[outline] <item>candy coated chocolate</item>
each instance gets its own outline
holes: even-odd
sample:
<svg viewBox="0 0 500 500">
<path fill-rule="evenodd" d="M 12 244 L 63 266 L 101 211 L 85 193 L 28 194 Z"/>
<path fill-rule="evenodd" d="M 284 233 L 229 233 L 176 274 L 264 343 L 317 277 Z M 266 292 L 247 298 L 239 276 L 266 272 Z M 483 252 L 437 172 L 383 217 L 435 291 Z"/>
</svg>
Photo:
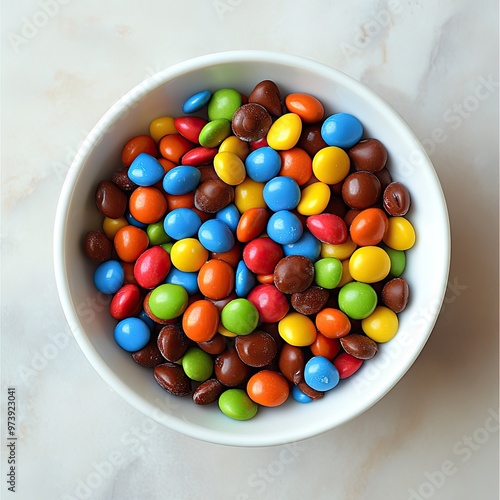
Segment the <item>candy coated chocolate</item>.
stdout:
<svg viewBox="0 0 500 500">
<path fill-rule="evenodd" d="M 127 196 L 117 185 L 109 181 L 101 181 L 98 186 L 95 195 L 95 201 L 98 209 L 102 215 L 111 219 L 116 219 L 122 217 L 125 213 L 127 205 Z"/>
<path fill-rule="evenodd" d="M 278 117 L 282 115 L 283 107 L 280 91 L 277 85 L 273 81 L 265 80 L 257 84 L 247 99 L 249 103 L 256 103 L 262 105 L 272 116 Z"/>
<path fill-rule="evenodd" d="M 194 199 L 195 208 L 203 212 L 210 213 L 215 213 L 230 204 L 234 199 L 234 189 L 221 180 L 215 179 L 204 181 L 199 185 L 195 192 Z"/>
<path fill-rule="evenodd" d="M 323 309 L 329 298 L 329 291 L 317 286 L 312 286 L 303 291 L 292 294 L 291 299 L 291 306 L 298 312 L 305 315 L 312 315 L 317 313 Z"/>
<path fill-rule="evenodd" d="M 340 343 L 345 352 L 358 359 L 364 360 L 371 359 L 378 351 L 378 347 L 377 343 L 365 335 L 353 333 L 341 338 L 340 339 Z"/>
<path fill-rule="evenodd" d="M 383 169 L 387 161 L 387 151 L 384 145 L 378 140 L 373 138 L 369 138 L 360 141 L 349 150 L 348 154 L 356 169 L 374 173 Z"/>
<path fill-rule="evenodd" d="M 314 265 L 308 258 L 300 255 L 291 255 L 281 259 L 276 266 L 274 273 L 274 283 L 277 289 L 286 294 L 291 294 L 304 291 L 311 285 L 314 278 Z"/>
<path fill-rule="evenodd" d="M 350 207 L 356 209 L 363 209 L 368 208 L 376 204 L 381 195 L 381 185 L 379 180 L 374 174 L 364 171 L 360 171 L 351 174 L 345 179 L 342 188 L 342 197 L 345 203 Z"/>
<path fill-rule="evenodd" d="M 191 382 L 180 365 L 173 363 L 168 362 L 158 365 L 154 369 L 154 375 L 155 379 L 160 386 L 168 392 L 176 396 L 185 396 L 191 393 Z"/>
<path fill-rule="evenodd" d="M 89 230 L 85 236 L 84 241 L 84 250 L 87 256 L 92 260 L 99 263 L 111 259 L 113 248 L 113 243 L 102 230 Z"/>
<path fill-rule="evenodd" d="M 214 364 L 214 370 L 216 378 L 224 385 L 228 387 L 235 387 L 245 382 L 250 377 L 250 367 L 241 360 L 236 350 L 232 347 L 227 349 L 222 353 L 216 357 Z"/>
<path fill-rule="evenodd" d="M 224 387 L 217 379 L 208 379 L 200 384 L 193 393 L 193 400 L 195 404 L 201 405 L 205 405 L 210 404 L 218 400 L 219 396 L 223 393 Z"/>
<path fill-rule="evenodd" d="M 253 141 L 257 141 L 265 137 L 271 126 L 272 122 L 272 118 L 268 111 L 261 105 L 256 103 L 249 103 L 241 106 L 234 114 L 232 122 L 232 129 L 235 135 L 240 139 L 248 142 Z"/>
<path fill-rule="evenodd" d="M 408 211 L 410 207 L 410 195 L 408 190 L 401 182 L 391 182 L 385 189 L 383 193 L 383 207 L 389 215 L 396 216 L 404 216 Z"/>
<path fill-rule="evenodd" d="M 292 383 L 297 384 L 303 380 L 303 373 L 306 360 L 304 352 L 300 347 L 295 346 L 285 343 L 283 346 L 279 355 L 279 368 L 282 374 Z"/>
<path fill-rule="evenodd" d="M 190 340 L 184 333 L 179 324 L 171 324 L 163 327 L 158 334 L 157 344 L 160 352 L 167 361 L 174 362 L 178 361 L 186 352 L 190 344 Z"/>
<path fill-rule="evenodd" d="M 398 313 L 404 310 L 407 304 L 409 296 L 409 286 L 405 278 L 400 277 L 394 278 L 386 283 L 383 288 L 381 294 L 382 300 L 386 306 L 394 312 Z"/>
<path fill-rule="evenodd" d="M 264 367 L 272 362 L 277 353 L 277 346 L 273 337 L 267 332 L 257 330 L 248 335 L 235 337 L 235 348 L 241 360 L 246 364 L 252 367 Z"/>
</svg>

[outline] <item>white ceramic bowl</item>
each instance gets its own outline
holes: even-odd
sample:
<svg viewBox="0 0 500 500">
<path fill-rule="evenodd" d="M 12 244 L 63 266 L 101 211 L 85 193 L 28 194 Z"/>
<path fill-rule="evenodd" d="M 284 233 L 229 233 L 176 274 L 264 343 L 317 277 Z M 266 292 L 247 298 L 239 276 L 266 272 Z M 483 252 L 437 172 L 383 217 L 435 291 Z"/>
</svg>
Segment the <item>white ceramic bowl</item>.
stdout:
<svg viewBox="0 0 500 500">
<path fill-rule="evenodd" d="M 144 81 L 119 100 L 101 119 L 87 137 L 70 168 L 61 193 L 56 216 L 54 240 L 54 260 L 57 285 L 64 312 L 77 341 L 89 361 L 106 382 L 129 403 L 149 417 L 174 430 L 204 441 L 234 446 L 262 446 L 284 444 L 311 437 L 329 430 L 361 414 L 383 397 L 401 378 L 414 362 L 429 337 L 439 313 L 446 289 L 450 254 L 449 224 L 445 201 L 436 173 L 422 146 L 403 120 L 379 97 L 363 85 L 334 69 L 310 60 L 284 54 L 259 51 L 234 51 L 209 55 L 186 61 L 166 69 Z M 100 226 L 102 218 L 95 207 L 94 195 L 97 184 L 118 167 L 122 147 L 127 140 L 136 135 L 147 132 L 150 121 L 160 115 L 181 116 L 181 105 L 187 97 L 201 90 L 231 87 L 248 94 L 257 83 L 268 78 L 277 83 L 283 96 L 291 92 L 307 92 L 319 98 L 325 106 L 327 113 L 348 112 L 358 117 L 364 125 L 365 137 L 376 137 L 384 143 L 389 153 L 388 167 L 394 179 L 405 183 L 412 195 L 412 207 L 407 216 L 416 229 L 417 243 L 407 254 L 407 268 L 404 274 L 411 288 L 411 301 L 400 317 L 399 331 L 394 339 L 382 346 L 376 357 L 369 361 L 352 377 L 343 381 L 321 400 L 305 405 L 297 403 L 291 398 L 279 408 L 260 408 L 256 417 L 244 422 L 232 420 L 221 413 L 216 404 L 206 407 L 195 406 L 190 397 L 182 398 L 171 396 L 158 386 L 151 371 L 135 364 L 130 355 L 116 345 L 113 338 L 114 322 L 108 313 L 106 299 L 93 288 L 93 267 L 82 251 L 82 238 L 86 231 Z"/>
</svg>

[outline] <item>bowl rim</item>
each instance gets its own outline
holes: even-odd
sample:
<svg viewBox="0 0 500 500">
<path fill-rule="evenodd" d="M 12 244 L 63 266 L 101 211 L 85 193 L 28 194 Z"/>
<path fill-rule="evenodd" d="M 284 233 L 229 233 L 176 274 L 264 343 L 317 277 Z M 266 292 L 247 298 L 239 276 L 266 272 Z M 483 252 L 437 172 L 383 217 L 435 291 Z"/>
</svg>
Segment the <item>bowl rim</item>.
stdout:
<svg viewBox="0 0 500 500">
<path fill-rule="evenodd" d="M 390 391 L 401 379 L 414 363 L 426 343 L 436 323 L 445 296 L 448 279 L 451 255 L 451 243 L 449 217 L 442 187 L 434 167 L 421 143 L 409 126 L 393 108 L 375 92 L 360 82 L 333 67 L 306 57 L 264 50 L 232 50 L 207 54 L 176 63 L 150 76 L 135 86 L 115 102 L 93 127 L 78 150 L 70 166 L 62 187 L 56 209 L 53 238 L 53 263 L 58 293 L 65 317 L 80 348 L 89 362 L 107 384 L 132 406 L 148 417 L 179 433 L 202 441 L 231 446 L 258 447 L 279 445 L 299 441 L 316 436 L 353 419 L 366 411 Z M 427 332 L 408 364 L 403 366 L 394 380 L 380 391 L 375 391 L 373 396 L 363 408 L 334 425 L 324 424 L 313 429 L 295 429 L 292 436 L 288 433 L 276 435 L 260 440 L 253 435 L 247 436 L 243 433 L 236 435 L 201 427 L 184 420 L 167 415 L 148 401 L 142 399 L 118 377 L 88 339 L 81 324 L 70 297 L 65 248 L 65 238 L 68 212 L 75 186 L 87 157 L 99 140 L 100 132 L 110 126 L 119 116 L 125 108 L 144 95 L 165 83 L 182 75 L 208 66 L 242 62 L 261 62 L 292 66 L 333 77 L 341 85 L 352 89 L 364 99 L 368 99 L 375 106 L 384 110 L 419 148 L 425 159 L 440 194 L 443 208 L 441 224 L 446 227 L 448 232 L 443 239 L 445 245 L 441 254 L 443 258 L 441 284 L 438 295 L 439 307 L 428 324 Z"/>
</svg>

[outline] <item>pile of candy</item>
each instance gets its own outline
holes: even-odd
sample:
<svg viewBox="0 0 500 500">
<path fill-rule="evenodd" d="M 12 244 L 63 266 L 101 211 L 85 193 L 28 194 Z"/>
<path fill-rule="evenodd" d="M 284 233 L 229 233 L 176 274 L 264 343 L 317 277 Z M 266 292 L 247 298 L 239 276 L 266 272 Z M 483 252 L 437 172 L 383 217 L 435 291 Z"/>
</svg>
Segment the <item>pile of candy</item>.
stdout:
<svg viewBox="0 0 500 500">
<path fill-rule="evenodd" d="M 86 255 L 98 264 L 93 278 L 97 290 L 112 297 L 109 310 L 116 322 L 114 340 L 140 365 L 153 369 L 155 381 L 169 393 L 180 396 L 191 395 L 197 405 L 217 403 L 224 414 L 239 421 L 253 418 L 259 406 L 273 407 L 283 404 L 290 396 L 304 404 L 320 398 L 377 353 L 380 343 L 389 341 L 398 331 L 398 315 L 408 305 L 409 285 L 402 275 L 406 265 L 406 252 L 415 243 L 415 230 L 405 216 L 410 208 L 410 195 L 403 183 L 393 182 L 387 167 L 387 150 L 377 138 L 363 138 L 363 125 L 353 114 L 337 113 L 327 116 L 319 99 L 305 93 L 288 94 L 283 100 L 277 85 L 268 79 L 259 83 L 247 97 L 234 89 L 205 90 L 185 99 L 180 117 L 162 116 L 150 122 L 149 135 L 134 136 L 123 146 L 120 168 L 96 187 L 95 201 L 104 218 L 102 227 L 87 232 L 84 244 Z"/>
</svg>

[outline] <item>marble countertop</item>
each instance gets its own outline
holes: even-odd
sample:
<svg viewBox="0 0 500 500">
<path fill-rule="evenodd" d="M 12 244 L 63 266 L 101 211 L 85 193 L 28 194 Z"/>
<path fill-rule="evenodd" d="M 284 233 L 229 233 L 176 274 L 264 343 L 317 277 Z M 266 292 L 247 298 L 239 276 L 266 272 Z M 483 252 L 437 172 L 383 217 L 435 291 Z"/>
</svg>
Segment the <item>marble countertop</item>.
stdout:
<svg viewBox="0 0 500 500">
<path fill-rule="evenodd" d="M 55 0 L 29 0 L 2 4 L 2 190 L 1 405 L 1 498 L 56 500 L 95 499 L 139 500 L 172 499 L 283 499 L 396 500 L 498 498 L 498 27 L 498 3 L 493 0 L 406 0 L 331 2 L 320 0 L 300 1 L 226 0 L 146 1 L 142 2 Z M 435 166 L 449 206 L 452 235 L 452 261 L 444 306 L 434 331 L 416 363 L 391 392 L 365 414 L 325 434 L 293 445 L 256 449 L 229 448 L 196 441 L 160 426 L 136 411 L 105 385 L 77 346 L 59 304 L 52 264 L 52 231 L 57 200 L 69 165 L 90 128 L 115 101 L 146 77 L 185 58 L 231 49 L 267 49 L 305 56 L 337 68 L 375 90 L 397 110 L 423 142 Z M 7 410 L 15 399 L 18 439 L 14 447 L 8 447 Z M 8 476 L 11 458 L 16 459 L 15 478 Z"/>
</svg>

